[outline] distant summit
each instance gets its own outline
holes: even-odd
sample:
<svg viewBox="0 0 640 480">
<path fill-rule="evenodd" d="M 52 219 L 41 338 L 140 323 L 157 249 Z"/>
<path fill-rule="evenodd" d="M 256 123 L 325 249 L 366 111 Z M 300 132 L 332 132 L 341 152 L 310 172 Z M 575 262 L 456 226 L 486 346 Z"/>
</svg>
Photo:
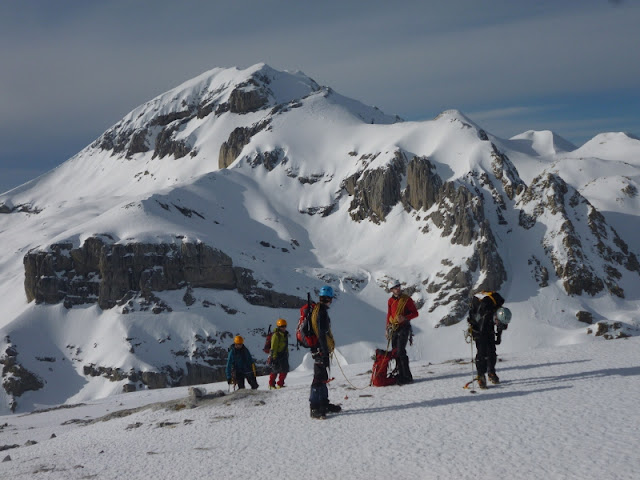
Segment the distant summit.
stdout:
<svg viewBox="0 0 640 480">
<path fill-rule="evenodd" d="M 574 152 L 577 155 L 588 156 L 625 161 L 640 166 L 640 139 L 631 134 L 622 132 L 605 132 L 597 135 L 587 142 Z"/>
<path fill-rule="evenodd" d="M 540 156 L 549 156 L 561 153 L 570 152 L 578 148 L 573 144 L 554 132 L 548 130 L 540 131 L 529 130 L 510 138 L 514 143 L 519 144 L 519 148 L 523 149 L 523 151 L 529 150 L 528 153 Z"/>
</svg>

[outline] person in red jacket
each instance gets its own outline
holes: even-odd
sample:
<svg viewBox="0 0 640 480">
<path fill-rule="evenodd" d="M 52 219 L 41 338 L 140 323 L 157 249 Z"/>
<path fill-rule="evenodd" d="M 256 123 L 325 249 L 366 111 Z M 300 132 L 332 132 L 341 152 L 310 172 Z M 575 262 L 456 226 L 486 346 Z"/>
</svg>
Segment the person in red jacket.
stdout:
<svg viewBox="0 0 640 480">
<path fill-rule="evenodd" d="M 402 293 L 401 282 L 397 280 L 394 280 L 390 289 L 392 294 L 388 301 L 388 311 L 386 319 L 386 333 L 387 339 L 391 341 L 391 345 L 396 351 L 398 371 L 397 384 L 401 385 L 414 382 L 409 365 L 409 359 L 406 352 L 406 347 L 412 331 L 410 321 L 418 316 L 418 312 L 414 302 L 408 295 Z"/>
</svg>

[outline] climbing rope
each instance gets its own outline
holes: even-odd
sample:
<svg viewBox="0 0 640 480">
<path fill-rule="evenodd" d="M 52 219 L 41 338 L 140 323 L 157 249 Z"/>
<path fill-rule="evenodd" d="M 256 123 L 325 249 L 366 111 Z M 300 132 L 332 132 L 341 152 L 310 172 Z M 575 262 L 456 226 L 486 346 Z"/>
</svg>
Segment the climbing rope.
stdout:
<svg viewBox="0 0 640 480">
<path fill-rule="evenodd" d="M 370 384 L 365 386 L 366 387 L 356 387 L 348 378 L 344 372 L 337 357 L 333 354 L 330 356 L 335 359 L 338 366 L 343 376 L 348 383 L 356 390 L 363 390 L 368 388 L 371 386 L 371 382 Z"/>
</svg>

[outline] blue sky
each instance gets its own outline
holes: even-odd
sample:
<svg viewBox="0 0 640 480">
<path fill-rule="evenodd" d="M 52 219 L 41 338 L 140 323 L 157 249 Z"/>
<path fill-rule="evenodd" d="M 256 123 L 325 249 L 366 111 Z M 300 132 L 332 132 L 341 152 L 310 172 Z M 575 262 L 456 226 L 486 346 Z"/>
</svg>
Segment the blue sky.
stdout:
<svg viewBox="0 0 640 480">
<path fill-rule="evenodd" d="M 199 1 L 119 0 L 93 2 L 74 0 L 48 1 L 24 0 L 0 3 L 0 193 L 58 166 L 91 142 L 133 108 L 188 79 L 214 67 L 246 67 L 262 61 L 279 70 L 299 70 L 341 93 L 409 120 L 431 119 L 444 109 L 457 108 L 493 134 L 506 138 L 527 130 L 552 130 L 578 146 L 602 131 L 625 131 L 640 137 L 640 0 L 500 0 L 400 1 L 342 1 L 305 2 L 290 0 Z"/>
</svg>

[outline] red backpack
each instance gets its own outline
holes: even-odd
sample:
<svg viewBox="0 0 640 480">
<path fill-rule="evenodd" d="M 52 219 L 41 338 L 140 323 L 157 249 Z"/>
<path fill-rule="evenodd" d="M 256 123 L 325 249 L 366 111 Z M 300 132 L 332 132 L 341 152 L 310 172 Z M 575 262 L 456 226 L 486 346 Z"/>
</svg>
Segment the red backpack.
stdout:
<svg viewBox="0 0 640 480">
<path fill-rule="evenodd" d="M 310 300 L 310 294 L 308 294 L 308 301 L 300 309 L 300 317 L 298 325 L 296 329 L 296 337 L 298 345 L 300 345 L 306 348 L 312 348 L 318 346 L 318 339 L 313 330 L 311 323 L 311 318 L 314 307 L 315 308 L 316 304 Z"/>
<path fill-rule="evenodd" d="M 271 326 L 270 324 L 268 330 L 267 334 L 263 348 L 264 353 L 269 354 L 271 350 L 271 343 L 272 337 L 274 332 L 271 331 Z"/>
<path fill-rule="evenodd" d="M 389 372 L 389 362 L 396 359 L 396 348 L 391 351 L 387 351 L 380 349 L 376 349 L 375 359 L 372 370 L 371 384 L 374 386 L 387 386 L 396 384 L 396 368 Z"/>
</svg>

